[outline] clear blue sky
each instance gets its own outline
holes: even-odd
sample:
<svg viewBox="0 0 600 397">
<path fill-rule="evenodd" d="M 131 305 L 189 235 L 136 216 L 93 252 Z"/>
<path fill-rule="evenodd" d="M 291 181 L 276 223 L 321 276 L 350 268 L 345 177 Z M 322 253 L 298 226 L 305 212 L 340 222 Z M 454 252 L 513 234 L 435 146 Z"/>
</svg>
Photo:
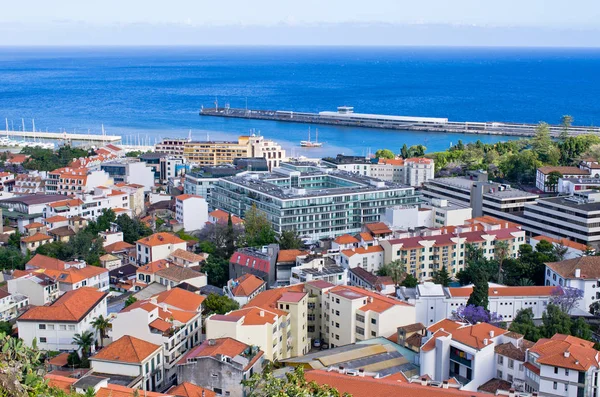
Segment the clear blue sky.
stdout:
<svg viewBox="0 0 600 397">
<path fill-rule="evenodd" d="M 0 45 L 41 44 L 333 44 L 345 44 L 344 35 L 357 41 L 352 32 L 358 28 L 364 36 L 357 44 L 419 44 L 466 45 L 472 40 L 474 45 L 570 45 L 595 46 L 599 44 L 600 0 L 312 0 L 227 0 L 223 1 L 189 0 L 111 0 L 93 1 L 71 0 L 8 0 L 3 2 L 0 14 Z M 378 37 L 396 32 L 402 37 Z M 338 38 L 325 37 L 328 31 Z M 318 36 L 309 32 L 319 32 Z"/>
</svg>

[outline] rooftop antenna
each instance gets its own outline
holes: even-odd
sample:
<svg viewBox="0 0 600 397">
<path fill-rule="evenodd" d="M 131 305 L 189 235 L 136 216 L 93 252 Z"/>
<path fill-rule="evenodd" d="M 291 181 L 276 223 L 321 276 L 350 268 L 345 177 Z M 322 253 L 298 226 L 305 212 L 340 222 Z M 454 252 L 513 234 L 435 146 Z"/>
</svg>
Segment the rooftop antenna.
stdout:
<svg viewBox="0 0 600 397">
<path fill-rule="evenodd" d="M 22 131 L 25 132 L 25 127 L 24 120 L 22 117 Z"/>
<path fill-rule="evenodd" d="M 188 139 L 187 137 L 188 142 L 191 142 L 192 140 L 192 131 L 190 128 L 188 135 Z"/>
<path fill-rule="evenodd" d="M 5 117 L 6 129 L 7 134 L 9 130 L 9 128 L 8 119 L 6 118 Z"/>
</svg>

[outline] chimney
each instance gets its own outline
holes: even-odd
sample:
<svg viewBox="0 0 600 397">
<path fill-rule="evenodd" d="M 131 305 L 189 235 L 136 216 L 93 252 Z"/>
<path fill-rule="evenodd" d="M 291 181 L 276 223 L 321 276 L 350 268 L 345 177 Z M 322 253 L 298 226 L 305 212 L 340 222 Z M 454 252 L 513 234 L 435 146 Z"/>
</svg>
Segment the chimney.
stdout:
<svg viewBox="0 0 600 397">
<path fill-rule="evenodd" d="M 444 389 L 448 389 L 449 387 L 448 381 L 446 380 L 445 379 L 442 383 L 442 388 Z"/>
<path fill-rule="evenodd" d="M 423 386 L 427 386 L 427 379 L 426 377 L 422 377 L 421 380 L 421 385 Z"/>
<path fill-rule="evenodd" d="M 203 388 L 202 393 L 202 397 L 205 397 L 205 391 Z"/>
<path fill-rule="evenodd" d="M 487 346 L 488 344 L 488 340 L 486 337 L 483 341 L 484 346 Z"/>
<path fill-rule="evenodd" d="M 259 314 L 261 316 L 259 317 L 264 317 L 265 313 L 264 310 L 260 310 Z"/>
<path fill-rule="evenodd" d="M 494 334 L 494 330 L 490 330 L 489 333 L 490 338 L 493 338 L 495 333 Z"/>
<path fill-rule="evenodd" d="M 575 268 L 575 278 L 580 278 L 581 276 L 581 269 L 577 268 L 576 270 Z"/>
<path fill-rule="evenodd" d="M 564 357 L 566 358 L 570 357 L 570 353 L 569 351 L 565 351 L 564 353 Z"/>
<path fill-rule="evenodd" d="M 516 389 L 513 388 L 509 389 L 509 393 L 508 396 L 511 397 L 515 397 L 515 390 Z"/>
<path fill-rule="evenodd" d="M 213 339 L 209 339 L 208 341 L 208 345 L 210 346 L 214 346 L 216 345 L 216 341 Z"/>
</svg>

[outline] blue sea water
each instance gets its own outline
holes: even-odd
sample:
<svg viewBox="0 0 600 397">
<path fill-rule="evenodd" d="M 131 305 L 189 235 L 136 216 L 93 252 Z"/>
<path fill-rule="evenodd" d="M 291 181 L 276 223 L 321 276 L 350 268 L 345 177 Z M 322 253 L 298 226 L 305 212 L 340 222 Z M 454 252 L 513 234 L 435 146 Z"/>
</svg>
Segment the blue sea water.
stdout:
<svg viewBox="0 0 600 397">
<path fill-rule="evenodd" d="M 308 125 L 205 117 L 198 116 L 200 105 L 212 106 L 216 98 L 223 105 L 260 109 L 307 111 L 333 110 L 339 105 L 353 105 L 358 112 L 417 116 L 447 117 L 451 120 L 537 122 L 541 120 L 557 124 L 562 114 L 571 114 L 578 125 L 600 125 L 600 119 L 600 49 L 440 48 L 362 48 L 194 47 L 144 48 L 0 48 L 0 118 L 20 126 L 23 117 L 29 129 L 34 118 L 37 130 L 99 131 L 103 123 L 108 133 L 121 134 L 126 141 L 141 138 L 153 142 L 158 138 L 187 136 L 191 128 L 194 140 L 235 138 L 253 129 L 284 144 L 292 153 L 318 156 L 337 153 L 362 154 L 385 147 L 397 150 L 404 144 L 425 144 L 429 151 L 442 150 L 459 140 L 493 142 L 507 137 L 372 130 L 342 127 L 319 127 L 319 140 L 326 143 L 321 149 L 300 149 L 298 143 L 307 136 Z"/>
</svg>

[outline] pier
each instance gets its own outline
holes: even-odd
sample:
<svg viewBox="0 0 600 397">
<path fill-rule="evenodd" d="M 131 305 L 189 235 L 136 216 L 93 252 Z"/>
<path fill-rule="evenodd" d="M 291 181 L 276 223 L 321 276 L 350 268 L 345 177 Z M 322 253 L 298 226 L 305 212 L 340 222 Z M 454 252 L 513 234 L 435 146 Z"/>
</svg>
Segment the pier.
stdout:
<svg viewBox="0 0 600 397">
<path fill-rule="evenodd" d="M 112 143 L 121 141 L 121 136 L 116 135 L 94 134 L 84 134 L 61 132 L 50 132 L 28 131 L 2 131 L 0 135 L 12 138 L 12 137 L 35 140 L 53 140 L 76 141 L 101 142 L 104 143 Z"/>
<path fill-rule="evenodd" d="M 534 137 L 537 124 L 502 122 L 462 122 L 450 121 L 444 118 L 398 116 L 354 113 L 353 108 L 346 106 L 339 107 L 337 112 L 327 111 L 316 113 L 311 113 L 288 111 L 264 110 L 256 110 L 214 106 L 216 107 L 201 107 L 200 116 L 209 116 L 250 119 L 313 124 L 393 130 L 450 133 L 462 133 L 488 135 L 502 135 L 524 137 Z M 600 134 L 600 127 L 570 126 L 568 132 L 570 136 L 585 134 Z M 557 138 L 564 129 L 562 125 L 550 125 L 550 135 Z"/>
</svg>

